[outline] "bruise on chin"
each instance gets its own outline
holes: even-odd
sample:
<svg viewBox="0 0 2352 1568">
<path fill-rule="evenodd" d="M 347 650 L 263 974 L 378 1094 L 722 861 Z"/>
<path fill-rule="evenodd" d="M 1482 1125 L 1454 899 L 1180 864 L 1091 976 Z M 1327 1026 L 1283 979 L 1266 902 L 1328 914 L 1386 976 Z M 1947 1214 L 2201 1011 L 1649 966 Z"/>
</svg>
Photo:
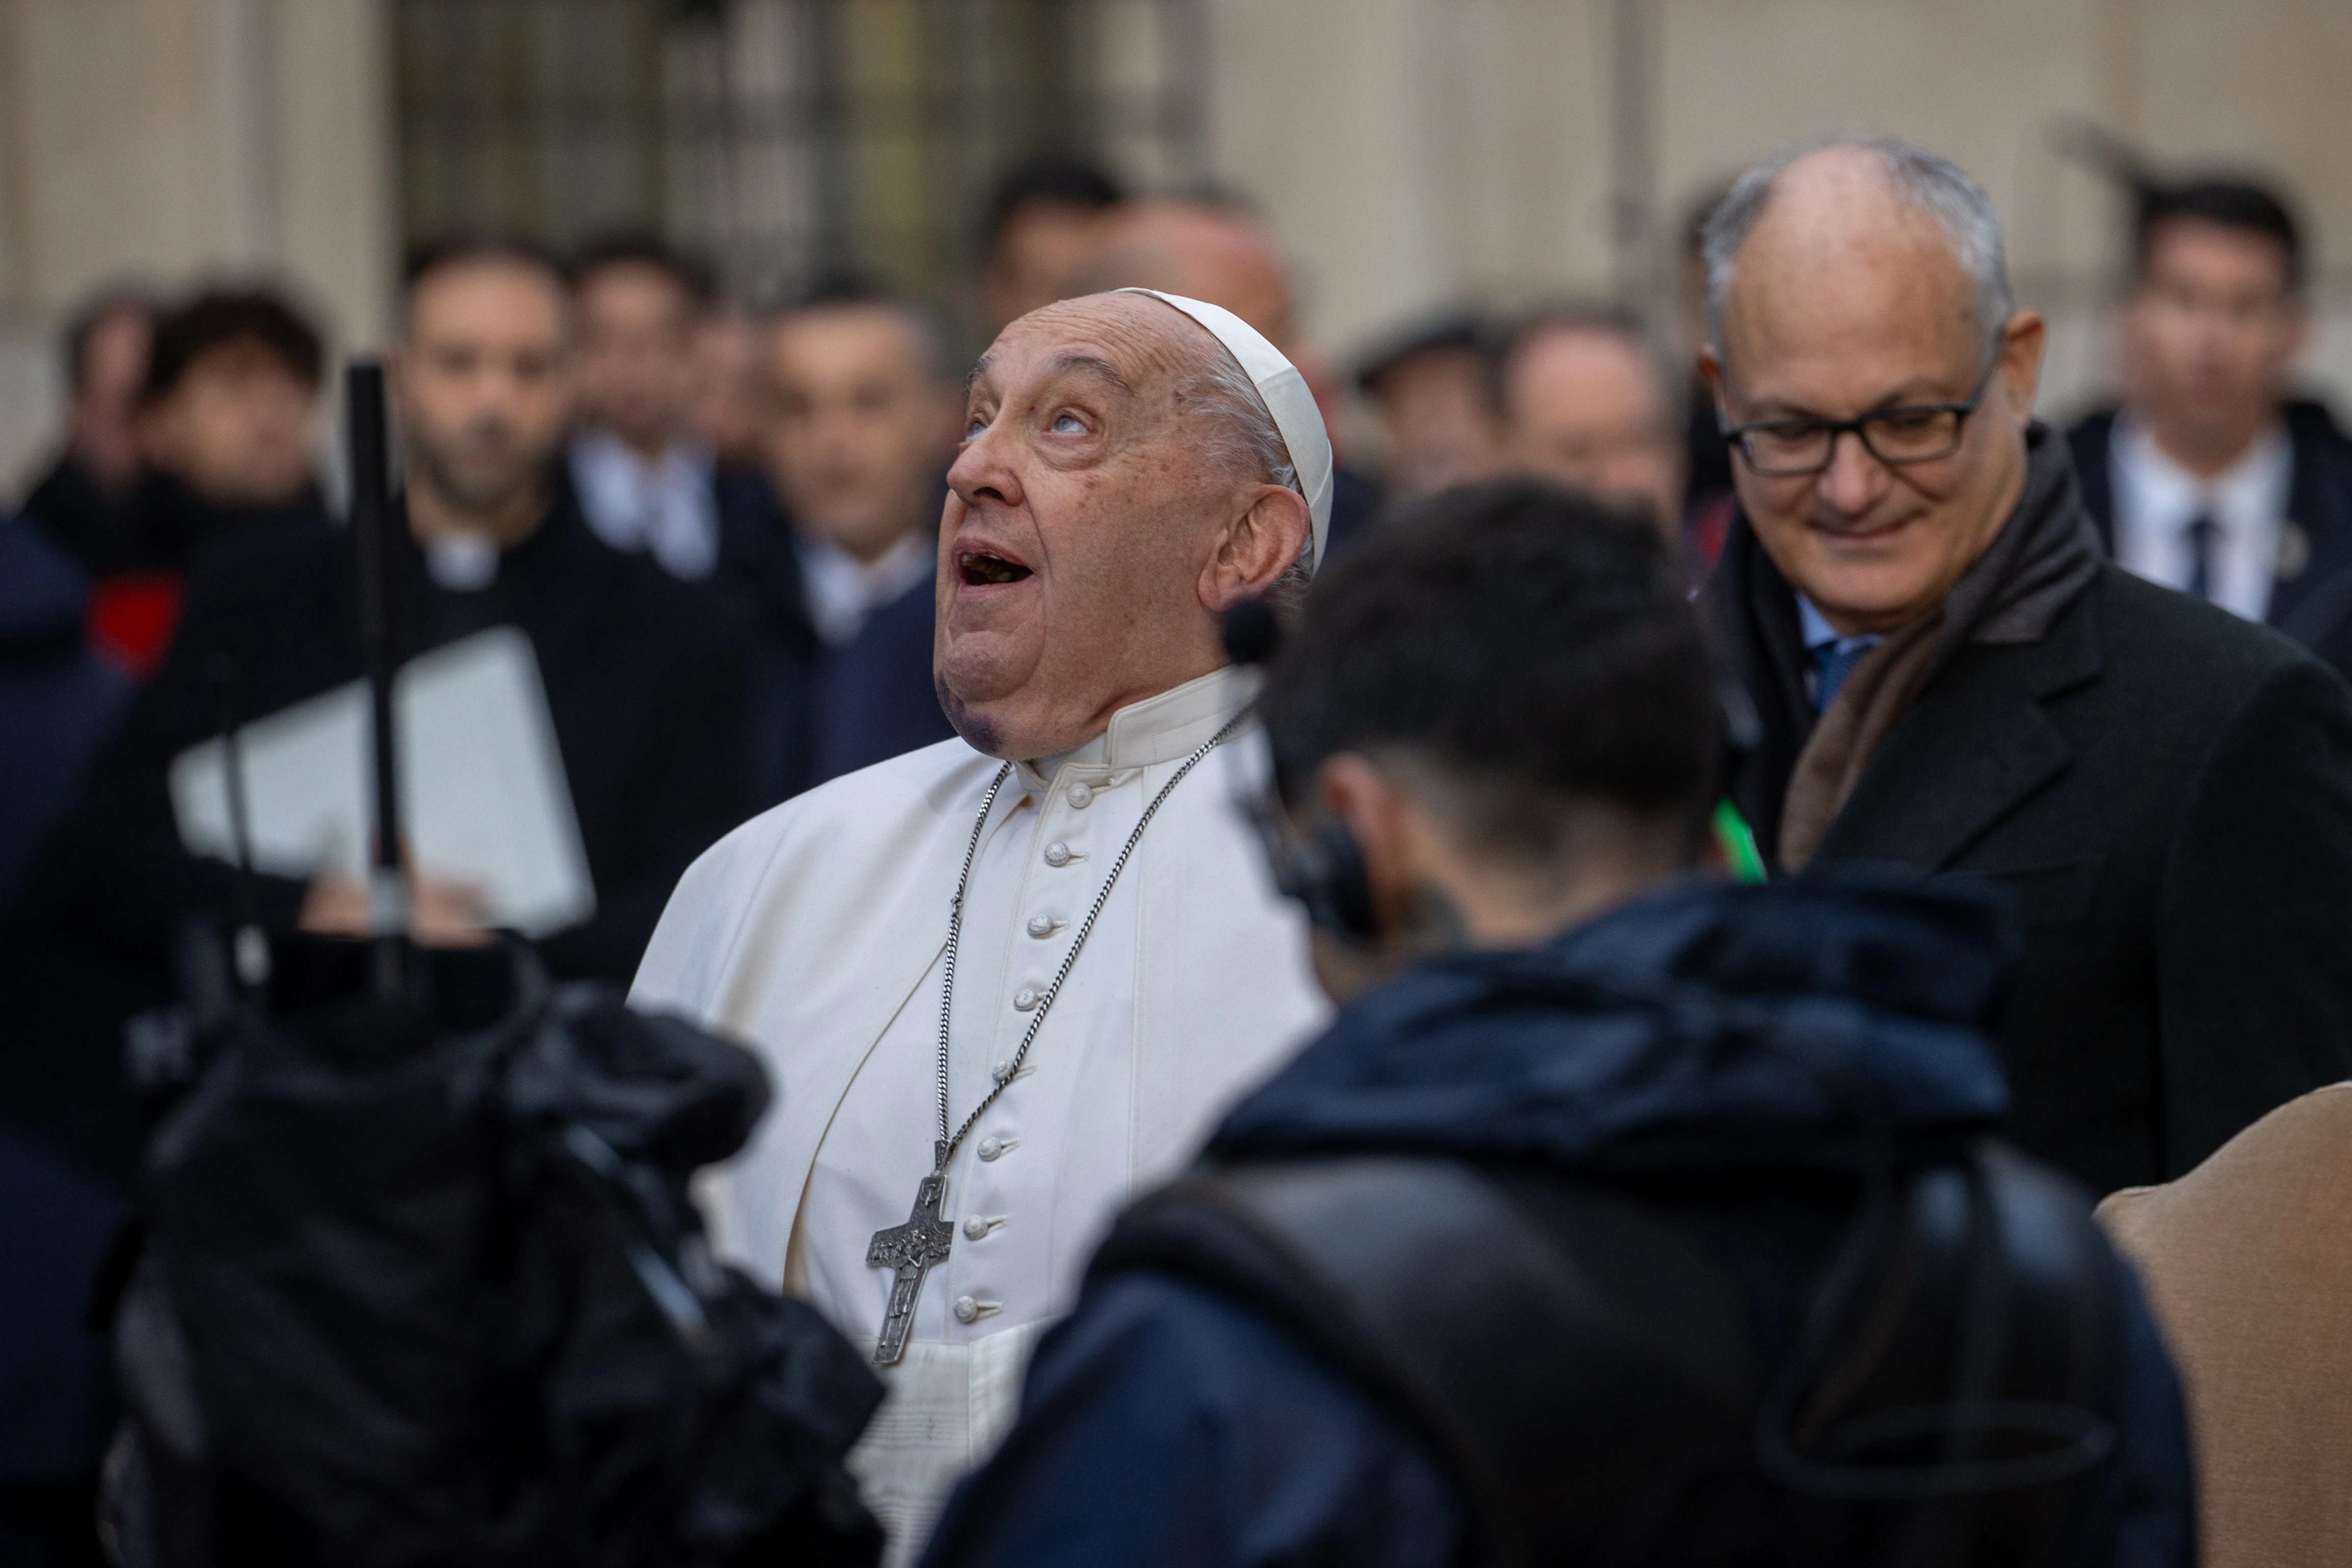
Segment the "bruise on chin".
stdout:
<svg viewBox="0 0 2352 1568">
<path fill-rule="evenodd" d="M 987 717 L 974 713 L 949 689 L 942 675 L 934 674 L 935 691 L 942 710 L 958 735 L 982 755 L 997 756 L 1000 738 L 996 727 Z"/>
</svg>

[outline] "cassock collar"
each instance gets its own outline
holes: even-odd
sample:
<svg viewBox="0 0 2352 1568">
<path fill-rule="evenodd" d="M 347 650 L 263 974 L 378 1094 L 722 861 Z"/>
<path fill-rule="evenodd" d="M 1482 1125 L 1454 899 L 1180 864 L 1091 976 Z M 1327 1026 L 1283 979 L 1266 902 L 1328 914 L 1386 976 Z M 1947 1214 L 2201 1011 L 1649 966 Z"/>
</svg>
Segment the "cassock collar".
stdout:
<svg viewBox="0 0 2352 1568">
<path fill-rule="evenodd" d="M 1022 782 L 1032 789 L 1046 788 L 1065 766 L 1104 768 L 1114 771 L 1181 760 L 1213 736 L 1255 699 L 1264 679 L 1255 668 L 1227 666 L 1115 712 L 1106 732 L 1071 751 L 1015 765 Z"/>
</svg>

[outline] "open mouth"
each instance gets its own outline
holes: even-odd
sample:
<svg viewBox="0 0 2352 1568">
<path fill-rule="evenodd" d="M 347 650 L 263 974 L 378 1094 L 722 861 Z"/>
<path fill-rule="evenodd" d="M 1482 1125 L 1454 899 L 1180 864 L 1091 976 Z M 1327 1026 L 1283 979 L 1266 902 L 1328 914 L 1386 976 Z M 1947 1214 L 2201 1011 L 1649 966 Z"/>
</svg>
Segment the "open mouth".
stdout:
<svg viewBox="0 0 2352 1568">
<path fill-rule="evenodd" d="M 961 552 L 958 558 L 960 576 L 965 584 L 975 586 L 1006 584 L 1027 579 L 1033 575 L 1030 568 L 987 551 Z"/>
</svg>

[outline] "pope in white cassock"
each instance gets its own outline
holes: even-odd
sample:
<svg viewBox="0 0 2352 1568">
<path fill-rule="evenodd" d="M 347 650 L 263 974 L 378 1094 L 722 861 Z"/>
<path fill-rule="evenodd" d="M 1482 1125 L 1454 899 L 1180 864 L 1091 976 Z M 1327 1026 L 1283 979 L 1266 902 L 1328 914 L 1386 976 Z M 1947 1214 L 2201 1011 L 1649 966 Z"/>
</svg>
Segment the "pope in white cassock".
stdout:
<svg viewBox="0 0 2352 1568">
<path fill-rule="evenodd" d="M 1298 591 L 1318 556 L 1330 507 L 1331 449 L 1300 374 L 1257 332 L 1216 306 L 1125 290 L 1048 306 L 1008 326 L 975 368 L 940 537 L 935 675 L 960 737 L 837 779 L 751 821 L 704 855 L 681 880 L 644 959 L 632 1000 L 691 1015 L 758 1047 L 778 1091 L 778 1105 L 709 1193 L 720 1245 L 874 1349 L 891 1392 L 852 1462 L 901 1560 L 919 1547 L 948 1490 L 1003 1434 L 1034 1335 L 1071 1304 L 1090 1251 L 1117 1208 L 1184 1165 L 1223 1110 L 1323 1020 L 1301 917 L 1275 892 L 1239 800 L 1259 775 L 1249 673 L 1225 666 L 1220 618 L 1242 599 Z"/>
</svg>

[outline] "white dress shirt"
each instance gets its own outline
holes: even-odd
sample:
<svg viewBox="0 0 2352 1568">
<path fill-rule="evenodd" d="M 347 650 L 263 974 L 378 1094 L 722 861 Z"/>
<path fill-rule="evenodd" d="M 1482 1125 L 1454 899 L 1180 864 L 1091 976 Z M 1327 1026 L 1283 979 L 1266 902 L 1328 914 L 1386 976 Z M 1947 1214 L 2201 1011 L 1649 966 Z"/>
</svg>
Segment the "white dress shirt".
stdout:
<svg viewBox="0 0 2352 1568">
<path fill-rule="evenodd" d="M 719 531 L 713 460 L 708 453 L 683 442 L 674 444 L 657 459 L 648 460 L 608 432 L 592 426 L 574 436 L 567 455 L 574 487 L 591 529 L 607 544 L 627 552 L 646 551 L 675 576 L 691 580 L 709 576 L 718 564 Z"/>
<path fill-rule="evenodd" d="M 2210 517 L 2218 530 L 2210 582 L 2212 602 L 2249 620 L 2263 621 L 2267 612 L 2280 559 L 2293 479 L 2293 446 L 2283 428 L 2274 427 L 2262 435 L 2231 468 L 2209 480 L 2200 480 L 2163 453 L 2145 428 L 2125 416 L 2116 419 L 2111 447 L 2116 560 L 2134 574 L 2179 590 L 2189 586 L 2194 566 L 2189 526 L 2200 516 Z"/>
<path fill-rule="evenodd" d="M 950 1161 L 942 1216 L 956 1226 L 950 1254 L 923 1282 L 904 1360 L 884 1373 L 891 1393 L 852 1462 L 902 1562 L 917 1550 L 955 1479 L 991 1453 L 1013 1416 L 1028 1346 L 1071 1302 L 1091 1249 L 1119 1207 L 1184 1166 L 1228 1105 L 1277 1067 L 1328 1015 L 1311 976 L 1303 915 L 1277 894 L 1238 800 L 1264 779 L 1263 737 L 1247 728 L 1208 756 L 1173 791 L 1139 842 L 1023 1067 Z M 679 1010 L 756 1045 L 778 1099 L 743 1153 L 705 1187 L 719 1245 L 765 1280 L 786 1281 L 866 1348 L 878 1337 L 892 1275 L 864 1261 L 874 1232 L 905 1223 L 939 1135 L 935 1069 L 949 904 L 982 799 L 1001 765 L 956 739 L 894 758 L 798 796 L 737 831 L 688 870 L 656 932 L 632 995 L 635 1005 Z M 1069 756 L 1013 769 L 992 810 L 970 878 L 950 1037 L 950 1119 L 961 1125 L 1009 1059 L 1141 811 L 1188 755 L 1247 706 L 1255 674 L 1225 669 L 1117 712 L 1106 735 Z"/>
<path fill-rule="evenodd" d="M 935 579 L 937 569 L 937 540 L 927 529 L 912 529 L 873 561 L 863 561 L 833 540 L 803 534 L 795 536 L 794 546 L 802 570 L 805 604 L 821 640 L 837 647 L 854 640 L 873 612 L 902 596 L 919 583 Z"/>
</svg>

